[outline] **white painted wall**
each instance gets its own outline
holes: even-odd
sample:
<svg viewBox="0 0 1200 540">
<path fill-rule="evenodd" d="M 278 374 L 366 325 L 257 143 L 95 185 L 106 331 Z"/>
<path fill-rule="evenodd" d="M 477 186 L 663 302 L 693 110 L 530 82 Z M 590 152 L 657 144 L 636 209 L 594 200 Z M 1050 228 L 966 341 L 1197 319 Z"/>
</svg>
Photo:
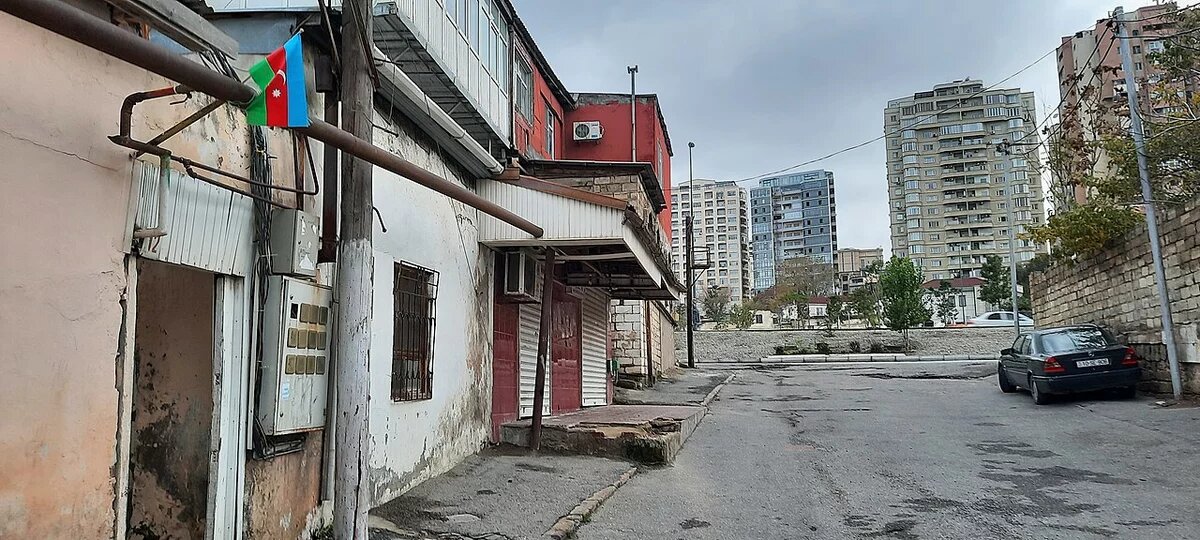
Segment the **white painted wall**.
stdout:
<svg viewBox="0 0 1200 540">
<path fill-rule="evenodd" d="M 375 261 L 370 379 L 370 480 L 373 504 L 385 502 L 420 482 L 445 471 L 481 447 L 489 437 L 491 357 L 491 253 L 477 244 L 479 212 L 391 173 L 377 168 L 374 175 L 374 201 L 388 230 L 383 232 L 377 218 L 374 229 Z M 433 398 L 421 401 L 397 402 L 391 401 L 391 355 L 393 339 L 393 268 L 396 261 L 405 261 L 439 272 L 433 366 Z M 377 114 L 375 122 L 400 135 L 375 130 L 375 143 L 445 178 L 461 181 L 459 171 L 450 169 L 431 146 L 415 141 L 410 126 L 397 126 Z"/>
</svg>

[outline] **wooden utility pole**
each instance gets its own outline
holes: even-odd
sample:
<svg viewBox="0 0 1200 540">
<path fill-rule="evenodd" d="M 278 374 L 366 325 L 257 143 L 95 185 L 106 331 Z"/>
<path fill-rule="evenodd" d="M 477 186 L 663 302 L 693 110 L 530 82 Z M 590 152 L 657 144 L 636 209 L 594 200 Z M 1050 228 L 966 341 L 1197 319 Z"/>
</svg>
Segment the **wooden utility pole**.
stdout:
<svg viewBox="0 0 1200 540">
<path fill-rule="evenodd" d="M 367 514 L 369 509 L 368 472 L 369 357 L 371 329 L 373 266 L 372 233 L 373 219 L 372 164 L 350 155 L 342 155 L 342 195 L 340 207 L 341 216 L 337 265 L 336 381 L 336 415 L 333 531 L 335 540 L 364 540 L 368 539 Z M 371 0 L 344 0 L 342 6 L 341 67 L 342 127 L 356 137 L 367 142 L 372 141 L 373 100 L 372 63 L 371 52 L 365 48 L 372 36 Z"/>
<path fill-rule="evenodd" d="M 553 248 L 547 248 L 544 261 L 539 336 L 537 354 L 537 363 L 535 371 L 535 381 L 533 411 L 529 440 L 529 447 L 533 450 L 538 450 L 540 446 L 543 412 L 543 402 L 545 398 L 544 388 L 546 379 L 546 371 L 549 360 L 553 294 L 553 281 L 555 254 Z"/>
</svg>

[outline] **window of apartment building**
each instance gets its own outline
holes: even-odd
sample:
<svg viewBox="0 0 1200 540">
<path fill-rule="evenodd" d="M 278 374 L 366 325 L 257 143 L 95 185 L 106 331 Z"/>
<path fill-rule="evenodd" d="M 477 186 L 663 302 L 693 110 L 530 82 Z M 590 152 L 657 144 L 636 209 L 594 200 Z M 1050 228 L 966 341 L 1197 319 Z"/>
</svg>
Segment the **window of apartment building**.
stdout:
<svg viewBox="0 0 1200 540">
<path fill-rule="evenodd" d="M 919 202 L 921 197 L 919 193 L 910 193 L 905 196 L 905 202 Z"/>
<path fill-rule="evenodd" d="M 1139 71 L 1143 70 L 1143 63 L 1141 62 L 1135 62 L 1135 71 Z"/>
<path fill-rule="evenodd" d="M 1013 180 L 1028 180 L 1028 171 L 1015 171 L 1012 176 Z"/>
<path fill-rule="evenodd" d="M 927 183 L 926 184 L 926 189 L 937 189 L 938 187 L 938 183 L 936 182 L 929 182 Z"/>
<path fill-rule="evenodd" d="M 905 182 L 905 190 L 914 190 L 919 189 L 919 181 L 915 180 L 910 180 Z"/>
<path fill-rule="evenodd" d="M 1148 52 L 1153 53 L 1161 53 L 1165 51 L 1165 47 L 1162 41 L 1155 40 L 1157 41 L 1150 41 L 1146 43 L 1146 48 Z"/>
<path fill-rule="evenodd" d="M 907 139 L 912 139 L 916 138 L 916 131 L 911 129 L 907 129 L 902 131 L 902 138 Z"/>
<path fill-rule="evenodd" d="M 922 241 L 922 232 L 913 232 L 909 233 L 907 237 L 910 242 L 915 241 Z"/>
<path fill-rule="evenodd" d="M 935 207 L 934 208 L 930 208 L 926 209 L 926 214 L 929 215 L 936 215 L 939 213 L 939 209 Z"/>
<path fill-rule="evenodd" d="M 1003 163 L 994 163 L 992 167 L 994 171 L 995 170 L 1001 170 L 1005 169 L 1005 164 Z"/>
<path fill-rule="evenodd" d="M 909 216 L 916 216 L 921 214 L 921 207 L 908 207 L 906 210 L 906 214 Z"/>
<path fill-rule="evenodd" d="M 555 138 L 556 126 L 558 119 L 549 102 L 545 103 L 546 108 L 545 131 L 547 156 L 550 160 L 555 158 Z"/>
<path fill-rule="evenodd" d="M 924 169 L 924 176 L 929 177 L 937 176 L 938 172 L 936 169 Z"/>
<path fill-rule="evenodd" d="M 918 219 L 910 219 L 906 221 L 906 225 L 909 229 L 920 228 L 921 226 L 921 221 Z"/>
<path fill-rule="evenodd" d="M 1015 158 L 1011 160 L 1011 164 L 1013 168 L 1021 168 L 1027 166 L 1027 160 L 1020 158 Z"/>
<path fill-rule="evenodd" d="M 920 172 L 918 168 L 907 168 L 903 170 L 904 177 L 910 177 L 919 176 Z"/>
<path fill-rule="evenodd" d="M 906 164 L 913 164 L 917 163 L 918 159 L 919 158 L 915 155 L 909 155 L 903 157 L 903 163 Z"/>
<path fill-rule="evenodd" d="M 516 110 L 528 121 L 533 122 L 533 95 L 532 72 L 531 68 L 522 55 L 515 55 L 515 70 L 514 68 Z"/>
<path fill-rule="evenodd" d="M 925 151 L 930 151 L 934 150 L 935 146 L 936 145 L 929 143 L 931 144 L 923 144 L 922 146 L 922 150 Z"/>
<path fill-rule="evenodd" d="M 393 304 L 393 347 L 391 381 L 391 396 L 393 401 L 406 401 L 430 399 L 432 395 L 434 337 L 438 273 L 412 264 L 401 262 L 394 265 Z"/>
<path fill-rule="evenodd" d="M 904 142 L 901 148 L 902 151 L 916 151 L 917 147 L 917 143 L 909 141 L 908 142 Z"/>
<path fill-rule="evenodd" d="M 931 163 L 935 163 L 936 161 L 936 157 L 934 156 L 924 156 L 922 159 L 922 163 L 930 164 Z"/>
<path fill-rule="evenodd" d="M 1011 128 L 1024 127 L 1024 120 L 1021 118 L 1013 118 L 1008 121 L 1008 127 Z"/>
</svg>

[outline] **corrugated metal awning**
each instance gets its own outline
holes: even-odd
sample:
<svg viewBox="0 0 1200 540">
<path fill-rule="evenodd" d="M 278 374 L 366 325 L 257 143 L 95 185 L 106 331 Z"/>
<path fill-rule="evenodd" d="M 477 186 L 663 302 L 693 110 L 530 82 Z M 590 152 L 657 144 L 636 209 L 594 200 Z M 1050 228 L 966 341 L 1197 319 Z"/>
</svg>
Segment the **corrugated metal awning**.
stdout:
<svg viewBox="0 0 1200 540">
<path fill-rule="evenodd" d="M 496 248 L 551 247 L 559 251 L 566 267 L 565 283 L 570 286 L 603 288 L 615 299 L 644 299 L 677 300 L 681 291 L 668 270 L 654 254 L 656 248 L 645 243 L 646 235 L 637 229 L 644 224 L 633 215 L 624 201 L 551 183 L 526 180 L 515 182 L 493 180 L 481 182 L 477 188 L 480 196 L 527 216 L 541 224 L 545 234 L 540 238 L 534 239 L 509 225 L 491 218 L 483 219 L 480 226 L 480 243 Z"/>
</svg>

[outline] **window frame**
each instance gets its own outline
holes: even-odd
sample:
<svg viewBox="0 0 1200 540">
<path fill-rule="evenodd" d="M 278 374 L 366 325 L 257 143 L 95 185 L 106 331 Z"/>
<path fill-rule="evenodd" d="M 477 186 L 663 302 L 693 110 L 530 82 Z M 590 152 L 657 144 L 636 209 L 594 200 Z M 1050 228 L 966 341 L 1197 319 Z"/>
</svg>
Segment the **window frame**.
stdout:
<svg viewBox="0 0 1200 540">
<path fill-rule="evenodd" d="M 393 325 L 391 379 L 391 398 L 393 402 L 426 401 L 433 398 L 434 358 L 436 330 L 436 306 L 439 272 L 404 261 L 395 261 L 393 272 Z"/>
</svg>

